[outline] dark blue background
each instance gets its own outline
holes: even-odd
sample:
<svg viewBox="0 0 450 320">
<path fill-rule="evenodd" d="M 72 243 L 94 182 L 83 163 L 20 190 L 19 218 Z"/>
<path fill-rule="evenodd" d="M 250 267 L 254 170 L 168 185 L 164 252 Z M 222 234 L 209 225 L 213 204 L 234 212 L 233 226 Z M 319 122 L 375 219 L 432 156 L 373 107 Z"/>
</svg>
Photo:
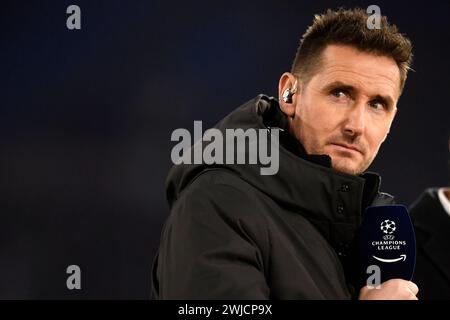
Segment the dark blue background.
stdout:
<svg viewBox="0 0 450 320">
<path fill-rule="evenodd" d="M 0 2 L 1 65 L 0 128 L 1 153 L 0 162 L 0 298 L 147 298 L 149 294 L 151 262 L 159 241 L 161 227 L 168 214 L 163 183 L 170 166 L 171 132 L 180 127 L 193 130 L 193 120 L 202 120 L 206 129 L 237 106 L 260 93 L 276 95 L 279 76 L 289 69 L 300 37 L 315 15 L 329 8 L 360 6 L 364 8 L 373 3 L 366 1 L 174 1 L 17 1 Z M 450 1 L 421 2 L 377 1 L 383 13 L 413 40 L 415 55 L 414 72 L 410 73 L 391 133 L 371 169 L 382 173 L 384 190 L 396 195 L 398 202 L 409 205 L 425 187 L 448 184 L 449 75 L 450 37 Z M 69 291 L 66 287 L 66 267 L 71 264 L 80 265 L 82 272 L 82 291 Z M 82 30 L 70 32 L 66 27 L 66 9 L 71 3 L 81 6 Z"/>
</svg>

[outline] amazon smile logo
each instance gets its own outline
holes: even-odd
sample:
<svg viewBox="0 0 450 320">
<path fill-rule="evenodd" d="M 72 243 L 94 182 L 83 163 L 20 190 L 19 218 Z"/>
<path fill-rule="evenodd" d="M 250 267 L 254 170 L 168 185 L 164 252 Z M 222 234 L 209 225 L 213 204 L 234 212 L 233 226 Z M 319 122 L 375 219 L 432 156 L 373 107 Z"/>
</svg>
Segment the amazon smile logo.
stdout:
<svg viewBox="0 0 450 320">
<path fill-rule="evenodd" d="M 373 255 L 372 257 L 381 262 L 390 263 L 401 261 L 401 260 L 406 261 L 407 254 L 401 254 L 399 258 L 390 259 L 386 259 L 380 258 L 376 256 Z"/>
</svg>

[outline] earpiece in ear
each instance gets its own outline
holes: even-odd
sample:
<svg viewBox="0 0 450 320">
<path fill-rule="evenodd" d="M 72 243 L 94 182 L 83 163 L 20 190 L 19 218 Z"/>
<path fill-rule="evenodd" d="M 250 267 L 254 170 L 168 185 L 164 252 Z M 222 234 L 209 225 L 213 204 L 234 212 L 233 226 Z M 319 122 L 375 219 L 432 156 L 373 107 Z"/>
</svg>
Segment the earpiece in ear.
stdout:
<svg viewBox="0 0 450 320">
<path fill-rule="evenodd" d="M 282 97 L 284 102 L 287 103 L 292 103 L 292 97 L 297 91 L 297 78 L 296 80 L 293 87 L 291 88 L 286 89 L 283 93 L 283 95 Z"/>
<path fill-rule="evenodd" d="M 292 103 L 292 97 L 294 93 L 294 92 L 291 91 L 291 89 L 286 89 L 283 94 L 283 101 L 286 103 Z"/>
</svg>

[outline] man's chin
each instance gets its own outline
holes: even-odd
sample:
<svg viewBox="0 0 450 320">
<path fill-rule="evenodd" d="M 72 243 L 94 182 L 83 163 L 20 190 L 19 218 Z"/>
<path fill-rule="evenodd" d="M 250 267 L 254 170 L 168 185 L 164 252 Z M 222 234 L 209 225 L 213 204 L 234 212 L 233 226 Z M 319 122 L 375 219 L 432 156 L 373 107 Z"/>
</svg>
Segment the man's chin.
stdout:
<svg viewBox="0 0 450 320">
<path fill-rule="evenodd" d="M 364 170 L 359 163 L 354 163 L 356 162 L 352 160 L 347 158 L 341 159 L 343 158 L 332 158 L 332 168 L 337 171 L 340 172 L 353 175 L 358 175 L 365 171 Z"/>
</svg>

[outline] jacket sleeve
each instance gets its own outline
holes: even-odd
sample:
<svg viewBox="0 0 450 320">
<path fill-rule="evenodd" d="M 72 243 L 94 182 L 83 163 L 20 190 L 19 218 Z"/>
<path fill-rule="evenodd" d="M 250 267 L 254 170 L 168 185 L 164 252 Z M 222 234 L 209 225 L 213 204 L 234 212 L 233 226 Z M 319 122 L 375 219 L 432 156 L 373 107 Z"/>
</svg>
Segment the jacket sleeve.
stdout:
<svg viewBox="0 0 450 320">
<path fill-rule="evenodd" d="M 269 299 L 269 290 L 264 273 L 264 265 L 261 250 L 261 243 L 265 233 L 260 226 L 262 221 L 255 221 L 255 208 L 245 192 L 229 185 L 223 184 L 212 184 L 206 188 L 196 188 L 192 186 L 180 197 L 172 208 L 170 215 L 162 234 L 156 272 L 159 284 L 159 299 Z"/>
</svg>

